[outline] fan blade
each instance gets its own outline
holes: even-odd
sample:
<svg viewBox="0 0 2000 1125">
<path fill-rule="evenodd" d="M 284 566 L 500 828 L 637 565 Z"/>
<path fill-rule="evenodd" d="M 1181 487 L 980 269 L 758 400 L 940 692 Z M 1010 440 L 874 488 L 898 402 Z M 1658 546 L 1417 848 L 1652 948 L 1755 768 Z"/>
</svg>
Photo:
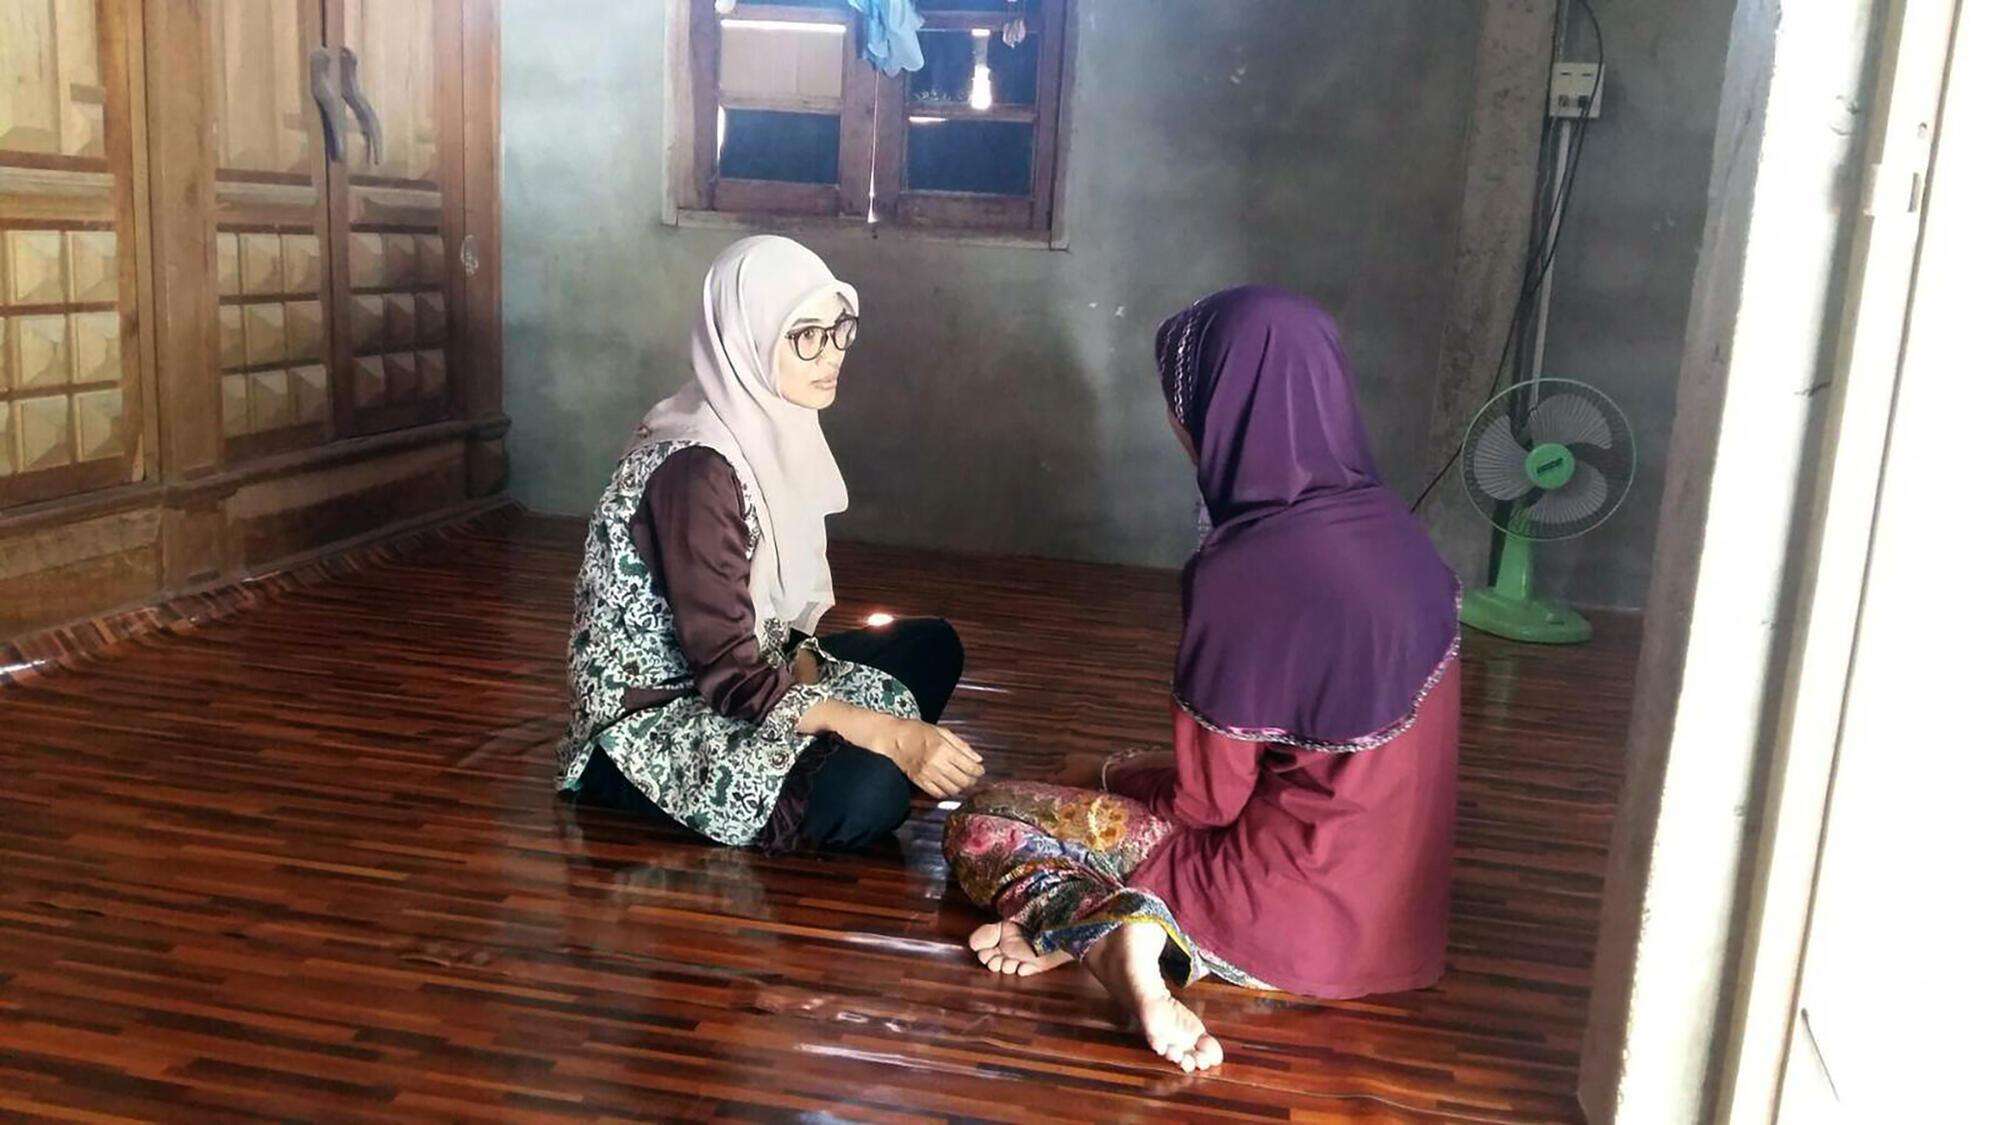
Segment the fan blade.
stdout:
<svg viewBox="0 0 2000 1125">
<path fill-rule="evenodd" d="M 1579 461 L 1571 480 L 1560 488 L 1548 493 L 1529 510 L 1533 524 L 1551 527 L 1587 521 L 1600 511 L 1609 494 L 1608 482 L 1602 472 L 1586 462 Z"/>
<path fill-rule="evenodd" d="M 1503 414 L 1494 418 L 1480 434 L 1472 449 L 1473 478 L 1483 492 L 1492 499 L 1502 501 L 1517 499 L 1535 486 L 1526 469 L 1527 450 L 1520 446 L 1512 435 L 1510 423 Z"/>
<path fill-rule="evenodd" d="M 1544 398 L 1529 416 L 1526 426 L 1535 443 L 1584 444 L 1608 449 L 1613 443 L 1613 432 L 1609 421 L 1595 403 L 1573 393 L 1556 393 Z"/>
</svg>

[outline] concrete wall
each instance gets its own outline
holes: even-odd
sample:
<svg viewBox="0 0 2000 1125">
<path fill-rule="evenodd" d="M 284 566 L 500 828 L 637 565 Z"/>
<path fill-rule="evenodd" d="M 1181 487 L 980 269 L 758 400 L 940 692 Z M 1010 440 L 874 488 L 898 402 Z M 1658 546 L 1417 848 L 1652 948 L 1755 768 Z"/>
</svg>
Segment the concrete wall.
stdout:
<svg viewBox="0 0 2000 1125">
<path fill-rule="evenodd" d="M 1458 481 L 1449 477 L 1454 455 L 1471 419 L 1494 392 L 1494 367 L 1511 333 L 1518 304 L 1526 249 L 1534 222 L 1537 155 L 1546 122 L 1547 94 L 1553 47 L 1550 32 L 1565 0 L 1488 0 L 1483 12 L 1451 294 L 1433 384 L 1423 456 L 1426 466 L 1441 466 L 1427 480 L 1419 513 L 1447 563 L 1463 576 L 1482 576 L 1486 571 L 1493 531 L 1485 516 L 1471 505 Z"/>
<path fill-rule="evenodd" d="M 1422 445 L 1451 282 L 1480 15 L 1478 0 L 1085 0 L 1079 21 L 1068 182 L 1069 251 L 970 246 L 885 232 L 804 235 L 863 295 L 864 336 L 826 426 L 850 482 L 855 507 L 833 523 L 837 537 L 1153 564 L 1177 564 L 1192 543 L 1192 476 L 1166 427 L 1150 354 L 1156 321 L 1210 290 L 1250 280 L 1291 285 L 1325 302 L 1344 325 L 1380 461 L 1406 495 L 1427 475 Z M 625 434 L 651 401 L 682 381 L 691 316 L 706 263 L 737 233 L 659 225 L 664 0 L 592 0 L 586 19 L 566 0 L 511 0 L 502 8 L 507 396 L 515 494 L 537 509 L 581 513 L 594 501 Z"/>
<path fill-rule="evenodd" d="M 1547 545 L 1536 552 L 1542 588 L 1587 605 L 1637 606 L 1643 602 L 1651 567 L 1692 284 L 1707 201 L 1711 161 L 1733 0 L 1685 0 L 1671 5 L 1645 0 L 1594 0 L 1606 42 L 1608 74 L 1603 116 L 1590 124 L 1555 270 L 1546 364 L 1549 375 L 1582 380 L 1607 392 L 1625 411 L 1638 439 L 1638 475 L 1625 507 L 1606 524 L 1576 541 Z M 1594 59 L 1595 43 L 1579 7 L 1572 3 L 1569 59 Z"/>
</svg>

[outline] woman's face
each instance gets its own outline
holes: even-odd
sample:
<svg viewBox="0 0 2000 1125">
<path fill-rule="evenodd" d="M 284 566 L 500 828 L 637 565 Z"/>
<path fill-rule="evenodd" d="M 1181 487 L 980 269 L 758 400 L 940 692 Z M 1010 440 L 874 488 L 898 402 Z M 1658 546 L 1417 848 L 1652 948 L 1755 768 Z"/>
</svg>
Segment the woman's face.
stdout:
<svg viewBox="0 0 2000 1125">
<path fill-rule="evenodd" d="M 776 345 L 775 363 L 779 395 L 794 405 L 822 411 L 834 402 L 841 368 L 847 353 L 832 340 L 837 322 L 849 316 L 845 303 L 837 292 L 826 292 L 805 303 L 788 323 Z"/>
</svg>

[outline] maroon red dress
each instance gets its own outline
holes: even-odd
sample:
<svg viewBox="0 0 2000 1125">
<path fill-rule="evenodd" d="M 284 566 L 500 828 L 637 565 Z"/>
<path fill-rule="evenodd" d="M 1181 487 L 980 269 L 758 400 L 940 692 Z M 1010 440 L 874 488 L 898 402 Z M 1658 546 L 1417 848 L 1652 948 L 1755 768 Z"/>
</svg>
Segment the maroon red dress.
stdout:
<svg viewBox="0 0 2000 1125">
<path fill-rule="evenodd" d="M 1117 926 L 1152 922 L 1171 937 L 1164 968 L 1183 981 L 1208 973 L 1330 998 L 1422 987 L 1443 973 L 1455 804 L 1459 693 L 1455 577 L 1375 467 L 1337 328 L 1325 311 L 1297 295 L 1258 286 L 1216 293 L 1163 323 L 1155 341 L 1164 395 L 1195 459 L 1197 482 L 1213 526 L 1183 572 L 1183 627 L 1174 676 L 1175 768 L 1108 770 L 1106 794 L 1035 783 L 1002 783 L 977 792 L 946 824 L 945 851 L 968 894 L 1016 924 L 1038 951 L 1081 954 Z"/>
<path fill-rule="evenodd" d="M 1331 752 L 1240 740 L 1212 731 L 1176 706 L 1174 767 L 1110 764 L 1104 793 L 1033 782 L 999 782 L 981 788 L 946 822 L 944 855 L 969 896 L 1019 925 L 1038 952 L 1065 951 L 1077 957 L 1117 926 L 1143 921 L 1162 924 L 1171 938 L 1167 970 L 1181 984 L 1212 973 L 1232 982 L 1336 999 L 1429 986 L 1444 973 L 1455 806 L 1460 677 L 1455 655 L 1441 665 L 1408 726 L 1386 742 L 1363 751 Z"/>
<path fill-rule="evenodd" d="M 1107 784 L 1178 826 L 1129 874 L 1126 884 L 1156 894 L 1194 945 L 1279 989 L 1337 999 L 1428 986 L 1443 974 L 1457 780 L 1460 674 L 1454 658 L 1417 709 L 1415 722 L 1390 742 L 1363 752 L 1331 753 L 1232 739 L 1202 727 L 1184 711 L 1175 710 L 1176 769 L 1110 769 Z"/>
</svg>

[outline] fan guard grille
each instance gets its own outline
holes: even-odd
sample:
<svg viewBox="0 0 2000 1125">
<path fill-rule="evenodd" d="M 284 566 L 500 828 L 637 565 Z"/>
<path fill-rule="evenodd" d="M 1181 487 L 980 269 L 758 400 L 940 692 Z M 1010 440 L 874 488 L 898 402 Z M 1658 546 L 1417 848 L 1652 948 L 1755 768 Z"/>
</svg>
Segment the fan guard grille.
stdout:
<svg viewBox="0 0 2000 1125">
<path fill-rule="evenodd" d="M 1467 430 L 1460 473 L 1468 498 L 1487 520 L 1503 530 L 1534 540 L 1555 540 L 1576 537 L 1600 525 L 1616 511 L 1630 491 L 1636 463 L 1634 438 L 1627 419 L 1611 399 L 1593 387 L 1575 380 L 1548 378 L 1505 388 L 1482 407 Z M 1564 482 L 1542 488 L 1528 470 L 1529 452 L 1542 445 L 1561 445 L 1574 457 L 1574 472 Z"/>
</svg>

